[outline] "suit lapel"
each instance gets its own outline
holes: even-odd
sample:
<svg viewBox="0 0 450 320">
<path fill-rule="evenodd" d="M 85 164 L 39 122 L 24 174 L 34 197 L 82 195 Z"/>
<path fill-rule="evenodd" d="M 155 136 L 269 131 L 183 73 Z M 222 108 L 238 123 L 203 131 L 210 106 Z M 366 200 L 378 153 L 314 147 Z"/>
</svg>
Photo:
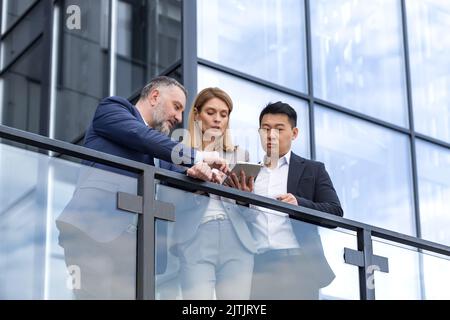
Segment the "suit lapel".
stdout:
<svg viewBox="0 0 450 320">
<path fill-rule="evenodd" d="M 298 156 L 292 152 L 291 154 L 288 173 L 287 190 L 288 194 L 289 193 L 295 194 L 297 189 L 298 184 L 301 176 L 302 175 L 305 168 L 304 159 L 299 156 Z"/>
</svg>

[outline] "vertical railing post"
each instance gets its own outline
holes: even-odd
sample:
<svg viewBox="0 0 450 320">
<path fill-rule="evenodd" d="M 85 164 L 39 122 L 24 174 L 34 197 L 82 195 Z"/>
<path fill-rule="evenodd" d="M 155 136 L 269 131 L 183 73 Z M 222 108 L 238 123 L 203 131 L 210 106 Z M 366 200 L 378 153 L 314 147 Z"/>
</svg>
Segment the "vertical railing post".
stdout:
<svg viewBox="0 0 450 320">
<path fill-rule="evenodd" d="M 153 206 L 155 191 L 155 183 L 154 179 L 155 175 L 155 167 L 148 167 L 143 172 L 139 178 L 138 185 L 138 194 L 143 197 L 143 213 L 138 218 L 137 262 L 137 282 L 136 287 L 137 291 L 136 298 L 140 300 L 155 300 L 155 240 L 154 234 L 155 226 L 155 220 Z"/>
<path fill-rule="evenodd" d="M 363 252 L 364 265 L 359 267 L 360 296 L 361 300 L 375 300 L 375 296 L 374 277 L 373 273 L 374 271 L 372 267 L 373 266 L 372 261 L 373 251 L 371 233 L 369 230 L 363 229 L 358 231 L 357 236 L 357 240 L 358 250 Z"/>
</svg>

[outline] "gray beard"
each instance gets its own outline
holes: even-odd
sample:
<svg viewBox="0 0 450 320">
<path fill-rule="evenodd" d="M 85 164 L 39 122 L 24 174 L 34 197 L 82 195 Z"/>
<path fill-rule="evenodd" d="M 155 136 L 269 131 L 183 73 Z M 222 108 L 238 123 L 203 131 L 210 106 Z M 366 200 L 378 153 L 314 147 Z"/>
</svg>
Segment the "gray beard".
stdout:
<svg viewBox="0 0 450 320">
<path fill-rule="evenodd" d="M 164 111 L 162 106 L 158 105 L 155 110 L 153 114 L 153 129 L 154 129 L 166 135 L 169 135 L 171 130 L 164 116 Z"/>
<path fill-rule="evenodd" d="M 169 135 L 171 130 L 170 129 L 166 122 L 162 123 L 160 123 L 154 126 L 154 129 L 166 135 Z"/>
</svg>

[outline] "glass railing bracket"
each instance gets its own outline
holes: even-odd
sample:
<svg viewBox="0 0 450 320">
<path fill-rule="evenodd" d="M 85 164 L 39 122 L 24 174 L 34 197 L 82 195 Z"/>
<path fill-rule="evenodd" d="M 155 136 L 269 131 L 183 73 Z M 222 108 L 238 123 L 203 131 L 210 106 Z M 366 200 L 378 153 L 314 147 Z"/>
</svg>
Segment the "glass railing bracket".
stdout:
<svg viewBox="0 0 450 320">
<path fill-rule="evenodd" d="M 154 206 L 153 210 L 155 218 L 157 218 L 163 220 L 174 222 L 176 221 L 175 214 L 175 208 L 174 204 L 164 202 L 157 200 L 154 201 Z"/>
<path fill-rule="evenodd" d="M 118 192 L 117 195 L 117 207 L 118 209 L 134 213 L 141 214 L 143 213 L 143 200 L 142 196 L 138 196 L 130 194 L 123 192 Z"/>
<path fill-rule="evenodd" d="M 138 214 L 143 214 L 143 200 L 142 196 L 138 196 L 122 192 L 117 192 L 117 207 L 118 209 Z M 153 200 L 153 205 L 152 209 L 155 218 L 168 221 L 175 222 L 175 208 L 173 204 L 164 202 L 157 200 Z"/>
<path fill-rule="evenodd" d="M 346 248 L 344 248 L 344 259 L 345 263 L 356 266 L 361 267 L 365 267 L 364 256 L 364 252 Z M 375 255 L 372 255 L 372 261 L 371 265 L 376 267 L 376 270 L 382 272 L 389 273 L 388 258 Z"/>
</svg>

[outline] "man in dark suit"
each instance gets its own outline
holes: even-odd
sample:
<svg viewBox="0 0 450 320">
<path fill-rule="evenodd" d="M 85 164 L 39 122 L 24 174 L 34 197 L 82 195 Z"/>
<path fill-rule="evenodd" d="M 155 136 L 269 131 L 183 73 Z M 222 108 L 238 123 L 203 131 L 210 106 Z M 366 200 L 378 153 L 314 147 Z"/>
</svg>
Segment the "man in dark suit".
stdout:
<svg viewBox="0 0 450 320">
<path fill-rule="evenodd" d="M 78 284 L 73 291 L 78 299 L 121 299 L 134 298 L 136 262 L 136 235 L 137 221 L 136 216 L 117 209 L 116 204 L 117 191 L 137 194 L 137 176 L 126 171 L 95 163 L 85 161 L 80 171 L 78 182 L 73 197 L 56 221 L 60 233 L 59 242 L 64 249 L 66 263 L 70 270 L 78 270 Z M 168 136 L 170 132 L 181 120 L 186 101 L 186 92 L 183 86 L 173 79 L 166 77 L 157 77 L 144 87 L 139 100 L 135 106 L 125 99 L 118 97 L 110 97 L 103 100 L 97 108 L 93 120 L 86 133 L 83 146 L 153 166 L 157 158 L 162 168 L 183 172 L 192 177 L 207 181 L 213 179 L 210 166 L 226 171 L 227 167 L 224 160 L 219 158 L 216 154 L 198 152 L 171 140 Z M 164 261 L 158 260 L 157 270 L 164 268 Z M 176 164 L 191 167 L 186 170 Z M 166 252 L 163 247 L 160 252 Z"/>
<path fill-rule="evenodd" d="M 319 289 L 330 284 L 335 276 L 325 257 L 320 237 L 316 226 L 291 219 L 286 214 L 258 207 L 261 211 L 256 220 L 254 234 L 257 240 L 258 253 L 255 257 L 255 264 L 252 285 L 252 299 L 318 299 Z M 339 200 L 327 171 L 322 163 L 301 158 L 291 151 L 291 143 L 298 137 L 297 118 L 295 110 L 286 103 L 278 102 L 265 106 L 260 115 L 260 134 L 262 146 L 266 153 L 264 166 L 254 183 L 254 193 L 277 199 L 287 203 L 306 207 L 336 215 L 342 216 L 343 212 Z"/>
</svg>

